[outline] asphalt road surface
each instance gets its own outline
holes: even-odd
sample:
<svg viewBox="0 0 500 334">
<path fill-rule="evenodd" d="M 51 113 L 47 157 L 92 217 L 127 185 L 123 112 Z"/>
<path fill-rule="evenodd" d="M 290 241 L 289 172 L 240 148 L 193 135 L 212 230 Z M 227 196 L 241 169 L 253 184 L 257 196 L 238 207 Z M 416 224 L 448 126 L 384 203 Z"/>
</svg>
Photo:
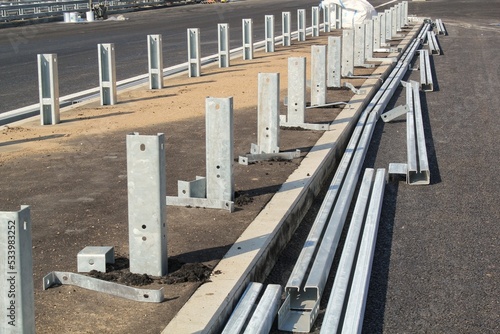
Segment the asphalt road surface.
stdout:
<svg viewBox="0 0 500 334">
<path fill-rule="evenodd" d="M 99 86 L 97 44 L 102 43 L 115 43 L 117 81 L 147 73 L 147 52 L 146 35 L 151 34 L 161 34 L 163 38 L 164 67 L 187 62 L 187 28 L 200 28 L 202 57 L 217 53 L 217 23 L 230 23 L 230 48 L 241 47 L 241 34 L 242 19 L 251 17 L 254 21 L 254 41 L 264 40 L 264 15 L 275 15 L 275 27 L 276 35 L 281 34 L 281 12 L 292 11 L 292 17 L 296 18 L 296 10 L 301 8 L 306 9 L 308 26 L 311 19 L 311 7 L 319 4 L 318 0 L 252 0 L 236 1 L 228 3 L 204 5 L 198 4 L 126 13 L 122 14 L 127 20 L 121 21 L 111 19 L 87 24 L 79 24 L 56 22 L 0 29 L 0 113 L 30 105 L 38 102 L 37 54 L 54 53 L 58 56 L 59 83 L 61 96 Z M 292 30 L 296 30 L 296 19 L 292 19 Z"/>
</svg>

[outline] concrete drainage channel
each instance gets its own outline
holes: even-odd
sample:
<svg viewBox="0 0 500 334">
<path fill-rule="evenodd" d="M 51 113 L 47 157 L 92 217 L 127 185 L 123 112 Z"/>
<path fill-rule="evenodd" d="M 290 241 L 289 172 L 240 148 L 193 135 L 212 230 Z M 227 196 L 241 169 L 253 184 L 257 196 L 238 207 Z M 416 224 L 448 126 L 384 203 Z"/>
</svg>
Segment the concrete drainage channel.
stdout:
<svg viewBox="0 0 500 334">
<path fill-rule="evenodd" d="M 432 25 L 419 23 L 410 25 L 404 10 L 406 2 L 391 9 L 389 15 L 393 20 L 390 29 L 392 37 L 397 37 L 397 32 L 407 31 L 397 49 L 402 51 L 391 53 L 386 57 L 397 61 L 382 62 L 357 91 L 356 95 L 311 150 L 300 166 L 289 178 L 220 262 L 214 270 L 223 273 L 213 277 L 212 282 L 201 286 L 162 333 L 219 333 L 230 317 L 225 333 L 239 333 L 249 317 L 255 301 L 263 287 L 249 282 L 263 280 L 271 269 L 279 252 L 286 244 L 331 172 L 331 167 L 346 148 L 307 243 L 285 289 L 286 299 L 278 313 L 282 290 L 281 286 L 271 285 L 267 287 L 252 317 L 248 321 L 246 332 L 264 333 L 269 331 L 277 313 L 280 330 L 308 332 L 315 321 L 324 286 L 361 170 L 362 163 L 376 122 L 398 86 L 417 50 L 427 36 L 434 49 L 434 37 L 428 33 Z M 354 261 L 355 247 L 346 249 L 341 261 L 344 274 L 333 288 L 343 292 L 349 282 L 345 276 L 355 267 L 355 272 L 349 297 L 348 311 L 342 321 L 356 332 L 361 323 L 374 245 L 383 194 L 386 171 L 366 169 L 358 196 L 348 239 L 354 244 L 362 239 L 358 258 Z M 169 200 L 165 201 L 163 147 L 161 135 L 144 137 L 134 133 L 130 138 L 130 158 L 132 167 L 128 176 L 139 184 L 147 181 L 134 171 L 133 162 L 139 151 L 145 151 L 143 140 L 151 140 L 154 156 L 148 157 L 148 173 L 153 176 L 150 186 L 158 190 L 148 202 L 161 204 L 156 208 L 160 217 Z M 41 87 L 40 104 L 36 106 L 41 115 L 42 124 L 54 124 L 58 122 L 59 98 L 55 90 Z M 374 36 L 364 33 L 373 29 L 373 22 L 368 22 L 352 40 L 350 63 L 354 63 L 354 57 L 361 57 L 358 66 L 365 66 L 365 60 L 372 60 L 373 44 L 366 45 L 365 40 L 373 40 Z M 416 94 L 415 83 L 407 84 L 407 93 L 411 101 L 404 110 L 411 110 L 408 120 L 411 146 L 421 145 Z M 186 63 L 160 72 L 181 71 L 188 69 L 190 76 L 199 76 L 201 64 L 217 61 L 229 65 L 227 52 L 201 59 L 198 52 L 189 52 L 194 57 Z M 153 269 L 140 267 L 137 272 L 149 272 L 153 275 L 164 275 L 166 268 L 162 227 L 147 235 L 160 246 Z M 34 325 L 30 293 L 31 281 L 24 279 L 17 283 L 24 296 L 20 306 L 27 311 L 23 313 L 26 329 Z M 325 321 L 337 329 L 344 299 L 341 294 L 332 294 Z M 406 165 L 407 182 L 421 172 L 428 178 L 422 158 L 425 153 L 417 149 Z M 101 104 L 111 104 L 115 101 L 113 89 L 117 84 L 112 75 L 107 75 L 100 88 Z M 144 243 L 130 237 L 130 267 L 144 265 L 142 257 L 133 254 L 144 254 Z M 207 116 L 211 108 L 231 113 L 232 101 L 227 98 L 207 101 Z M 30 222 L 29 210 L 23 208 L 18 213 L 0 212 L 1 220 Z M 267 40 L 256 44 L 251 41 L 230 53 L 242 52 L 250 60 L 254 46 L 262 46 L 271 53 L 271 43 Z M 191 195 L 210 183 L 208 179 L 186 182 L 184 190 L 199 203 L 200 197 Z M 128 79 L 123 86 L 158 80 L 159 72 L 150 67 L 150 75 Z M 17 253 L 22 272 L 30 271 L 31 255 Z M 294 34 L 300 39 L 308 31 L 319 35 L 319 17 L 313 18 L 314 26 Z M 231 180 L 231 174 L 225 175 L 220 163 L 222 156 L 216 157 L 214 164 L 218 178 Z M 216 198 L 219 204 L 205 207 L 231 208 L 231 198 Z M 295 115 L 289 106 L 287 118 L 280 120 L 298 126 L 308 126 L 303 122 L 289 122 Z M 49 70 L 41 82 L 55 85 L 54 72 Z M 138 230 L 147 228 L 144 222 L 135 221 L 131 215 L 130 227 Z M 194 38 L 188 44 L 199 52 L 199 43 L 196 39 L 196 32 L 188 31 Z M 113 65 L 111 61 L 99 64 L 112 74 Z M 96 98 L 88 91 L 81 95 L 75 95 L 70 98 Z M 4 249 L 22 241 L 18 238 L 5 244 Z M 10 119 L 31 113 L 24 110 L 19 114 L 9 114 Z M 226 133 L 230 142 L 232 130 L 216 129 L 220 133 Z M 142 196 L 139 188 L 138 193 L 132 192 L 129 204 L 134 202 L 134 196 Z M 292 34 L 280 36 L 283 43 L 291 38 Z M 298 100 L 305 110 L 305 99 L 302 95 Z M 317 105 L 326 105 L 326 101 L 319 98 Z M 54 282 L 60 277 L 54 272 L 51 277 Z M 327 75 L 318 80 L 326 85 Z M 217 155 L 207 148 L 207 156 Z M 242 296 L 241 302 L 231 317 L 233 310 Z M 216 197 L 225 197 L 224 189 Z M 315 71 L 326 72 L 326 66 L 319 69 Z M 230 183 L 224 187 L 234 191 Z M 112 45 L 103 54 L 109 55 Z M 215 118 L 214 123 L 225 123 Z M 30 237 L 28 230 L 23 240 Z M 207 162 L 207 175 L 211 168 Z M 42 91 L 51 93 L 44 97 Z M 399 171 L 402 166 L 392 167 Z M 157 60 L 161 58 L 157 55 L 152 57 Z M 278 152 L 263 152 L 272 155 Z M 136 215 L 143 211 L 139 207 Z M 86 284 L 79 285 L 93 289 Z M 157 66 L 162 63 L 152 61 Z"/>
</svg>

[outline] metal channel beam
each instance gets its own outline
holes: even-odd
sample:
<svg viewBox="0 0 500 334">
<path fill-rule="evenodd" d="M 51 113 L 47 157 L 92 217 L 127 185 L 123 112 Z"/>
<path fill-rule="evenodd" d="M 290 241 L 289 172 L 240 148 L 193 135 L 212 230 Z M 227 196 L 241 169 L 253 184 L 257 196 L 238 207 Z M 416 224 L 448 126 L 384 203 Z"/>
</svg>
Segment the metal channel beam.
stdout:
<svg viewBox="0 0 500 334">
<path fill-rule="evenodd" d="M 234 133 L 233 114 L 233 98 L 220 98 L 208 97 L 205 104 L 206 106 L 206 175 L 207 198 L 210 199 L 230 202 L 234 200 L 233 152 Z"/>
<path fill-rule="evenodd" d="M 149 85 L 150 89 L 163 89 L 163 63 L 162 40 L 162 35 L 147 35 L 148 47 L 148 63 Z"/>
<path fill-rule="evenodd" d="M 312 45 L 311 48 L 311 106 L 320 106 L 326 104 L 326 92 L 327 88 L 326 79 L 326 45 Z"/>
<path fill-rule="evenodd" d="M 164 299 L 163 287 L 158 290 L 148 289 L 140 289 L 94 278 L 89 276 L 68 272 L 60 272 L 54 271 L 46 275 L 43 279 L 43 291 L 54 285 L 71 285 L 94 291 L 100 292 L 135 301 L 151 303 L 161 303 Z"/>
<path fill-rule="evenodd" d="M 291 37 L 292 39 L 291 32 L 291 13 L 289 12 L 282 12 L 282 45 L 285 46 L 290 46 L 291 44 Z"/>
<path fill-rule="evenodd" d="M 336 88 L 341 87 L 341 67 L 342 53 L 341 36 L 328 36 L 327 65 L 327 86 Z"/>
<path fill-rule="evenodd" d="M 115 48 L 113 43 L 109 44 L 98 44 L 99 75 L 100 85 L 100 91 L 101 105 L 112 105 L 116 104 L 117 100 L 116 77 L 115 52 Z"/>
<path fill-rule="evenodd" d="M 342 59 L 341 63 L 342 69 L 342 77 L 348 77 L 354 75 L 354 31 L 351 29 L 343 29 L 342 34 L 342 49 L 341 53 Z"/>
<path fill-rule="evenodd" d="M 250 282 L 231 315 L 222 332 L 222 334 L 240 334 L 253 310 L 257 299 L 259 296 L 264 284 L 255 282 Z"/>
<path fill-rule="evenodd" d="M 298 37 L 298 41 L 305 41 L 306 39 L 306 10 L 304 9 L 298 9 L 297 12 L 297 23 Z"/>
<path fill-rule="evenodd" d="M 281 285 L 271 284 L 267 286 L 265 291 L 245 329 L 244 334 L 268 334 L 270 331 L 280 303 L 281 299 L 282 288 Z"/>
<path fill-rule="evenodd" d="M 342 251 L 341 257 L 337 269 L 332 289 L 329 298 L 322 326 L 322 333 L 337 333 L 341 323 L 342 310 L 345 303 L 345 299 L 349 292 L 349 286 L 352 269 L 355 265 L 355 258 L 358 244 L 363 226 L 371 191 L 373 187 L 374 177 L 375 174 L 374 169 L 367 168 L 364 174 L 354 210 Z"/>
<path fill-rule="evenodd" d="M 376 242 L 385 185 L 385 177 L 386 173 L 385 169 L 378 169 L 376 174 L 365 223 L 353 278 L 343 324 L 342 333 L 348 334 L 353 333 L 361 333 L 362 329 L 365 308 L 368 292 L 371 272 Z"/>
<path fill-rule="evenodd" d="M 40 111 L 40 119 L 41 125 L 52 125 L 60 123 L 59 94 L 58 69 L 57 54 L 37 54 L 38 66 L 39 97 L 40 105 L 39 107 Z"/>
<path fill-rule="evenodd" d="M 427 91 L 433 91 L 433 85 L 432 70 L 430 62 L 430 58 L 429 53 L 427 49 L 421 49 L 423 50 L 419 50 L 420 58 L 419 56 L 420 70 L 420 83 L 422 90 Z"/>
<path fill-rule="evenodd" d="M 314 6 L 311 8 L 312 22 L 312 37 L 318 37 L 320 33 L 320 21 L 319 8 L 318 6 Z"/>
<path fill-rule="evenodd" d="M 265 18 L 265 52 L 274 52 L 275 50 L 275 19 L 274 15 L 266 15 Z"/>
<path fill-rule="evenodd" d="M 166 214 L 165 205 L 166 192 L 165 153 L 164 134 L 150 135 L 140 135 L 136 132 L 126 136 L 127 160 L 128 209 L 129 244 L 130 272 L 158 276 L 166 275 L 168 271 Z"/>
<path fill-rule="evenodd" d="M 221 68 L 230 67 L 230 41 L 229 24 L 225 23 L 221 24 L 218 24 L 218 51 L 219 67 Z"/>
<path fill-rule="evenodd" d="M 35 316 L 32 249 L 32 240 L 31 229 L 32 225 L 29 206 L 21 206 L 20 211 L 8 212 L 0 212 L 0 288 L 3 294 L 0 300 L 0 308 L 2 316 L 2 320 L 0 323 L 0 332 L 17 334 L 28 333 L 35 333 Z"/>
<path fill-rule="evenodd" d="M 430 54 L 440 55 L 441 53 L 441 51 L 437 40 L 436 35 L 433 31 L 428 31 L 427 34 L 427 38 L 429 50 L 432 53 Z"/>
<path fill-rule="evenodd" d="M 253 20 L 251 19 L 243 19 L 242 22 L 242 29 L 243 51 L 243 60 L 252 60 L 253 58 L 253 52 L 254 48 L 253 43 Z"/>
<path fill-rule="evenodd" d="M 188 50 L 188 77 L 197 77 L 201 76 L 201 63 L 200 34 L 200 28 L 187 28 Z"/>
<path fill-rule="evenodd" d="M 439 35 L 447 35 L 447 32 L 445 27 L 442 21 L 442 19 L 436 19 L 435 21 L 436 29 Z"/>
<path fill-rule="evenodd" d="M 345 151 L 310 232 L 298 260 L 286 285 L 286 298 L 279 312 L 279 329 L 293 331 L 309 331 L 316 318 L 319 307 L 319 303 L 333 259 L 349 206 L 363 161 L 377 120 L 380 114 L 384 110 L 406 72 L 417 48 L 421 45 L 421 34 L 409 44 L 387 79 L 383 83 L 381 88 L 362 112 Z M 319 255 L 312 261 L 315 253 Z M 310 272 L 306 282 L 306 275 Z"/>
</svg>

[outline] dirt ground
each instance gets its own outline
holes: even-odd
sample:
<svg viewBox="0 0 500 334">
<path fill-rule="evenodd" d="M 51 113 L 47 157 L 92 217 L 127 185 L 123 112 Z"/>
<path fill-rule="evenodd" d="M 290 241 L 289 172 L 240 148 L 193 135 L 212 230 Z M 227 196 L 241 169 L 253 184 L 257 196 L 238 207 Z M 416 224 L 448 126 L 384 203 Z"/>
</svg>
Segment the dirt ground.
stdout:
<svg viewBox="0 0 500 334">
<path fill-rule="evenodd" d="M 176 207 L 167 207 L 169 276 L 158 278 L 132 276 L 128 271 L 128 234 L 125 136 L 132 131 L 147 134 L 166 133 L 167 195 L 177 195 L 177 180 L 192 180 L 197 175 L 205 176 L 205 136 L 204 105 L 206 96 L 234 97 L 234 159 L 249 152 L 251 143 L 256 141 L 257 72 L 280 72 L 281 102 L 287 93 L 287 58 L 293 56 L 310 57 L 310 45 L 326 43 L 326 35 L 300 43 L 296 42 L 289 48 L 278 47 L 275 53 L 257 52 L 253 61 L 233 60 L 230 68 L 220 70 L 216 65 L 202 69 L 202 77 L 189 78 L 185 75 L 165 79 L 165 89 L 149 90 L 144 86 L 120 93 L 115 106 L 100 106 L 98 101 L 75 107 L 61 114 L 61 124 L 41 127 L 37 120 L 0 130 L 0 210 L 15 211 L 25 204 L 31 207 L 37 333 L 159 333 L 175 315 L 199 285 L 210 279 L 211 270 L 302 160 L 262 162 L 246 166 L 234 163 L 236 210 L 232 213 L 222 210 Z M 136 302 L 67 285 L 42 291 L 42 277 L 52 271 L 77 272 L 76 254 L 86 246 L 114 246 L 117 265 L 108 268 L 108 273 L 95 273 L 91 275 L 125 284 L 132 283 L 150 289 L 164 287 L 165 301 L 159 304 Z M 321 135 L 320 131 L 281 129 L 280 134 L 281 151 L 300 149 L 303 157 Z M 309 122 L 332 122 L 339 112 L 340 107 L 309 110 L 305 118 Z M 347 101 L 354 95 L 348 90 L 330 90 L 327 97 L 328 102 Z M 349 81 L 360 86 L 362 80 Z M 355 74 L 367 74 L 359 69 Z M 282 106 L 282 114 L 286 113 L 286 107 Z"/>
</svg>

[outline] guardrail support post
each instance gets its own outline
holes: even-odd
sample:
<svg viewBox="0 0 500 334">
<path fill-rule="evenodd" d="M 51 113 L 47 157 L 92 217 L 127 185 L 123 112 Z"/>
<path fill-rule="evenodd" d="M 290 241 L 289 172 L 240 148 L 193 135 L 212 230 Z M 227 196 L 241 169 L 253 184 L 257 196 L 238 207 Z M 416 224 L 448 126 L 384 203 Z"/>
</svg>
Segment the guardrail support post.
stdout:
<svg viewBox="0 0 500 334">
<path fill-rule="evenodd" d="M 401 31 L 402 23 L 402 7 L 401 3 L 395 5 L 396 19 L 396 32 L 400 32 Z"/>
<path fill-rule="evenodd" d="M 116 77 L 115 55 L 115 51 L 114 44 L 98 44 L 99 73 L 100 83 L 100 89 L 101 105 L 112 105 L 116 104 L 117 100 Z"/>
<path fill-rule="evenodd" d="M 283 37 L 282 44 L 284 46 L 290 46 L 291 44 L 291 13 L 289 12 L 282 12 L 282 33 Z"/>
<path fill-rule="evenodd" d="M 379 12 L 380 22 L 380 47 L 388 46 L 387 45 L 387 41 L 386 22 L 386 14 L 385 12 L 381 12 L 380 14 Z"/>
<path fill-rule="evenodd" d="M 331 17 L 331 4 L 327 4 L 323 9 L 323 20 L 324 24 L 323 29 L 324 32 L 331 32 L 331 26 L 332 22 Z"/>
<path fill-rule="evenodd" d="M 234 201 L 233 155 L 233 98 L 218 98 L 208 97 L 206 100 L 206 186 L 207 198 L 212 199 L 226 201 Z"/>
<path fill-rule="evenodd" d="M 2 259 L 0 262 L 0 288 L 4 295 L 0 299 L 0 309 L 3 315 L 0 324 L 0 333 L 35 333 L 35 315 L 34 294 L 31 226 L 30 210 L 29 206 L 21 206 L 21 210 L 16 212 L 0 212 L 0 251 Z"/>
<path fill-rule="evenodd" d="M 57 61 L 57 54 L 37 54 L 38 66 L 39 97 L 40 103 L 40 117 L 41 125 L 52 125 L 60 123 L 59 97 L 58 66 Z"/>
<path fill-rule="evenodd" d="M 328 36 L 327 65 L 327 87 L 341 87 L 341 36 Z"/>
<path fill-rule="evenodd" d="M 403 20 L 404 26 L 407 26 L 409 22 L 408 21 L 408 1 L 404 1 L 402 2 L 403 6 Z"/>
<path fill-rule="evenodd" d="M 340 5 L 334 4 L 330 4 L 330 6 L 332 6 L 333 10 L 332 8 L 333 13 L 332 18 L 334 20 L 335 24 L 335 29 L 342 29 L 342 8 Z"/>
<path fill-rule="evenodd" d="M 148 35 L 147 39 L 148 41 L 148 58 L 149 80 L 149 85 L 150 89 L 163 89 L 163 63 L 162 40 L 162 35 Z"/>
<path fill-rule="evenodd" d="M 397 13 L 397 9 L 396 7 L 392 7 L 390 10 L 391 14 L 391 35 L 392 37 L 396 37 L 398 32 L 397 29 L 397 22 L 398 18 Z"/>
<path fill-rule="evenodd" d="M 297 12 L 297 17 L 298 37 L 298 41 L 305 41 L 306 39 L 306 10 L 304 9 L 298 9 Z"/>
<path fill-rule="evenodd" d="M 279 153 L 279 81 L 280 77 L 279 73 L 258 73 L 258 137 L 257 141 L 258 151 L 250 152 L 255 154 L 264 153 Z"/>
<path fill-rule="evenodd" d="M 365 56 L 365 27 L 363 23 L 361 24 L 355 24 L 354 27 L 354 66 L 363 66 L 365 62 L 366 57 Z"/>
<path fill-rule="evenodd" d="M 140 135 L 136 132 L 126 136 L 127 160 L 128 210 L 130 272 L 158 276 L 164 276 L 168 271 L 165 205 L 166 189 L 164 134 L 160 133 L 156 135 Z"/>
<path fill-rule="evenodd" d="M 313 45 L 311 48 L 311 105 L 326 105 L 326 45 Z"/>
<path fill-rule="evenodd" d="M 373 17 L 373 49 L 376 50 L 381 48 L 381 38 L 380 19 L 380 14 L 378 15 Z"/>
<path fill-rule="evenodd" d="M 365 59 L 368 59 L 373 58 L 374 42 L 373 33 L 374 35 L 374 24 L 373 20 L 365 20 L 364 24 L 365 30 Z"/>
<path fill-rule="evenodd" d="M 389 9 L 388 9 L 384 11 L 385 15 L 385 35 L 386 41 L 389 40 L 389 41 L 392 40 L 393 36 L 392 31 L 392 11 Z"/>
<path fill-rule="evenodd" d="M 342 49 L 341 53 L 342 59 L 342 76 L 345 77 L 352 76 L 354 73 L 354 31 L 351 29 L 345 29 L 341 32 L 343 33 L 342 38 Z"/>
<path fill-rule="evenodd" d="M 251 19 L 243 19 L 242 23 L 243 53 L 243 60 L 252 60 L 253 58 L 253 20 Z"/>
<path fill-rule="evenodd" d="M 290 57 L 288 60 L 288 94 L 287 117 L 287 123 L 296 124 L 303 124 L 305 120 L 305 108 L 306 104 L 305 100 L 306 88 L 306 57 Z"/>
<path fill-rule="evenodd" d="M 312 37 L 317 37 L 319 36 L 320 28 L 320 22 L 319 7 L 317 6 L 313 6 L 312 9 Z"/>
<path fill-rule="evenodd" d="M 274 15 L 266 15 L 265 18 L 265 51 L 268 52 L 274 52 L 275 50 L 275 32 L 274 25 L 275 19 Z"/>
<path fill-rule="evenodd" d="M 187 30 L 188 46 L 188 62 L 189 66 L 188 71 L 188 77 L 197 77 L 201 76 L 201 61 L 200 38 L 200 28 L 190 28 Z"/>
<path fill-rule="evenodd" d="M 229 33 L 229 24 L 225 23 L 226 24 L 218 24 L 218 48 L 219 64 L 219 68 L 230 67 L 230 47 L 229 40 L 230 42 Z"/>
</svg>

